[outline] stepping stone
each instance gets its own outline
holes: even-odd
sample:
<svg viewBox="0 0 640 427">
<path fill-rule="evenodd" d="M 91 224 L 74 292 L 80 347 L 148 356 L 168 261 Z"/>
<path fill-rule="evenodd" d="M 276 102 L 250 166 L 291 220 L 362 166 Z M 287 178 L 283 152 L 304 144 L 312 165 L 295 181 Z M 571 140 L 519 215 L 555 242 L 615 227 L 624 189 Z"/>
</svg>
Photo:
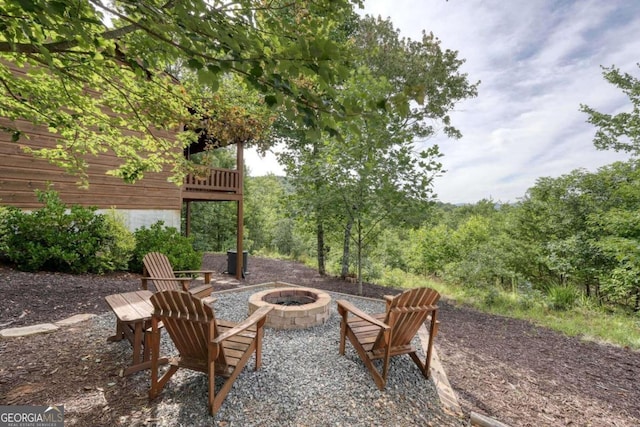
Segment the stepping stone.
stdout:
<svg viewBox="0 0 640 427">
<path fill-rule="evenodd" d="M 84 314 L 78 314 L 62 320 L 55 322 L 55 325 L 60 327 L 64 326 L 68 326 L 74 324 L 88 320 L 97 316 L 94 314 L 86 313 Z"/>
<path fill-rule="evenodd" d="M 55 331 L 59 329 L 59 327 L 53 324 L 49 323 L 44 323 L 46 324 L 41 324 L 23 327 L 9 328 L 0 331 L 0 338 L 11 338 L 16 337 L 27 336 L 42 333 L 47 333 Z"/>
</svg>

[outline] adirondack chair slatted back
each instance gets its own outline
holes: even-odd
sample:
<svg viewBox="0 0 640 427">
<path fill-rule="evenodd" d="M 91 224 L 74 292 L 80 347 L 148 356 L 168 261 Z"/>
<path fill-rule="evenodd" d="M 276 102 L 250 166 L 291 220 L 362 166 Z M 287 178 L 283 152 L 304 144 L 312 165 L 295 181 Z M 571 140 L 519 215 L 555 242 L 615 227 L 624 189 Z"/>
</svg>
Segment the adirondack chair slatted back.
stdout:
<svg viewBox="0 0 640 427">
<path fill-rule="evenodd" d="M 389 368 L 389 361 L 392 356 L 408 355 L 418 367 L 425 378 L 430 376 L 430 363 L 433 351 L 433 343 L 437 330 L 437 308 L 436 304 L 440 296 L 435 290 L 428 288 L 416 288 L 402 293 L 394 297 L 386 297 L 387 305 L 385 313 L 374 314 L 370 315 L 362 311 L 349 301 L 341 300 L 336 301 L 339 313 L 342 317 L 339 350 L 340 354 L 345 355 L 345 344 L 347 337 L 369 371 L 379 389 L 383 390 L 386 384 Z M 413 345 L 412 341 L 427 319 L 430 320 L 426 356 L 423 362 L 418 353 L 418 347 Z M 374 364 L 375 360 L 381 360 L 381 369 Z"/>
<path fill-rule="evenodd" d="M 429 288 L 417 288 L 406 291 L 387 301 L 386 316 L 384 322 L 391 327 L 391 336 L 389 345 L 393 355 L 393 349 L 397 347 L 408 346 L 420 327 L 433 312 L 440 297 L 438 292 Z M 384 337 L 381 332 L 373 345 L 373 350 L 383 349 L 387 347 L 384 341 Z"/>
<path fill-rule="evenodd" d="M 165 278 L 171 278 L 176 277 L 169 260 L 164 254 L 157 252 L 150 252 L 145 255 L 143 259 L 143 265 L 144 269 L 143 274 L 150 277 Z M 177 290 L 181 289 L 181 284 L 177 279 L 176 281 L 158 280 L 154 281 L 152 280 L 157 291 L 168 290 Z"/>
<path fill-rule="evenodd" d="M 212 416 L 220 408 L 225 398 L 232 388 L 235 380 L 249 360 L 255 354 L 255 369 L 260 368 L 262 340 L 266 318 L 272 307 L 262 307 L 254 312 L 243 321 L 238 323 L 215 318 L 213 308 L 203 300 L 186 291 L 169 290 L 158 292 L 152 295 L 150 300 L 154 308 L 152 319 L 152 328 L 149 339 L 151 348 L 151 385 L 149 393 L 150 399 L 154 399 L 179 368 L 186 368 L 206 373 L 208 377 L 208 402 Z M 160 378 L 158 374 L 160 357 L 160 323 L 165 327 L 180 356 L 170 359 L 170 366 Z M 226 378 L 216 392 L 216 376 Z"/>
<path fill-rule="evenodd" d="M 157 292 L 151 298 L 151 302 L 155 308 L 154 315 L 161 319 L 176 348 L 181 356 L 183 364 L 187 364 L 193 369 L 200 370 L 206 372 L 206 363 L 208 359 L 209 343 L 219 335 L 213 309 L 202 301 L 184 292 L 174 291 L 172 292 Z M 225 371 L 227 364 L 224 349 L 221 347 L 216 359 L 216 366 L 217 370 Z"/>
</svg>

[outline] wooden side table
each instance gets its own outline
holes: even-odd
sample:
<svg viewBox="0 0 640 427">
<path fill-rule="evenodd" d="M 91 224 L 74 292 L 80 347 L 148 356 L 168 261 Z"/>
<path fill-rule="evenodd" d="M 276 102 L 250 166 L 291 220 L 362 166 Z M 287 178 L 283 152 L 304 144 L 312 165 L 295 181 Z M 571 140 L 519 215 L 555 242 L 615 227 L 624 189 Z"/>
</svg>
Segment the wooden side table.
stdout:
<svg viewBox="0 0 640 427">
<path fill-rule="evenodd" d="M 117 319 L 116 334 L 108 338 L 108 341 L 119 341 L 126 338 L 131 344 L 133 348 L 133 361 L 131 365 L 125 369 L 124 374 L 128 375 L 141 370 L 151 368 L 151 362 L 149 342 L 149 334 L 151 333 L 146 331 L 151 327 L 151 318 L 154 310 L 150 300 L 153 292 L 146 290 L 116 294 L 105 297 L 107 303 L 115 314 Z M 159 363 L 167 363 L 168 359 L 162 358 Z"/>
</svg>

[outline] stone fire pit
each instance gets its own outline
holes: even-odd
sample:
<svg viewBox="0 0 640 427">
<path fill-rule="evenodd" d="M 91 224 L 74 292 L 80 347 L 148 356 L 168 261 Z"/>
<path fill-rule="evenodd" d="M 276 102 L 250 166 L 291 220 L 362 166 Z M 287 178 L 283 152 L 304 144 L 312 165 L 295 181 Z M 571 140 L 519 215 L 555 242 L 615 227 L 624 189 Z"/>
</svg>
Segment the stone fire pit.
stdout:
<svg viewBox="0 0 640 427">
<path fill-rule="evenodd" d="M 271 306 L 272 310 L 267 317 L 266 326 L 276 329 L 302 329 L 323 324 L 329 319 L 331 298 L 327 293 L 311 288 L 301 288 L 284 287 L 280 288 L 273 288 L 253 294 L 249 299 L 249 315 L 263 306 Z"/>
</svg>

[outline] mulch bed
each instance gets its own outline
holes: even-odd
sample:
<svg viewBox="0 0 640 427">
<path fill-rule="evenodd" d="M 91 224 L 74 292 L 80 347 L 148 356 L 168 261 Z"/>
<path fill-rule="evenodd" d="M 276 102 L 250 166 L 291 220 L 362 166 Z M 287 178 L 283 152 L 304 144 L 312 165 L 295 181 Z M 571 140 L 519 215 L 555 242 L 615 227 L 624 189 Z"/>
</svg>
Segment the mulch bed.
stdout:
<svg viewBox="0 0 640 427">
<path fill-rule="evenodd" d="M 640 426 L 640 388 L 637 384 L 640 372 L 640 352 L 565 336 L 523 321 L 486 314 L 442 300 L 440 313 L 441 327 L 436 343 L 442 362 L 466 416 L 473 410 L 514 426 Z M 147 399 L 147 383 L 141 384 L 138 376 L 120 377 L 118 372 L 131 355 L 126 342 L 106 344 L 98 331 L 87 330 L 79 323 L 60 332 L 0 341 L 0 405 L 40 405 L 58 401 L 71 402 L 83 414 L 67 425 L 150 425 L 154 423 L 152 406 Z M 103 296 L 138 289 L 140 277 L 134 274 L 86 275 L 18 272 L 6 266 L 0 266 L 0 328 L 16 327 L 60 320 L 79 313 L 102 314 L 109 311 Z M 355 294 L 358 286 L 336 278 L 319 276 L 314 270 L 295 262 L 249 257 L 248 274 L 240 286 L 279 281 L 331 291 Z M 221 273 L 226 270 L 226 255 L 206 254 L 202 267 Z M 364 283 L 363 296 L 378 298 L 399 290 Z M 215 290 L 237 287 L 224 284 Z"/>
</svg>

